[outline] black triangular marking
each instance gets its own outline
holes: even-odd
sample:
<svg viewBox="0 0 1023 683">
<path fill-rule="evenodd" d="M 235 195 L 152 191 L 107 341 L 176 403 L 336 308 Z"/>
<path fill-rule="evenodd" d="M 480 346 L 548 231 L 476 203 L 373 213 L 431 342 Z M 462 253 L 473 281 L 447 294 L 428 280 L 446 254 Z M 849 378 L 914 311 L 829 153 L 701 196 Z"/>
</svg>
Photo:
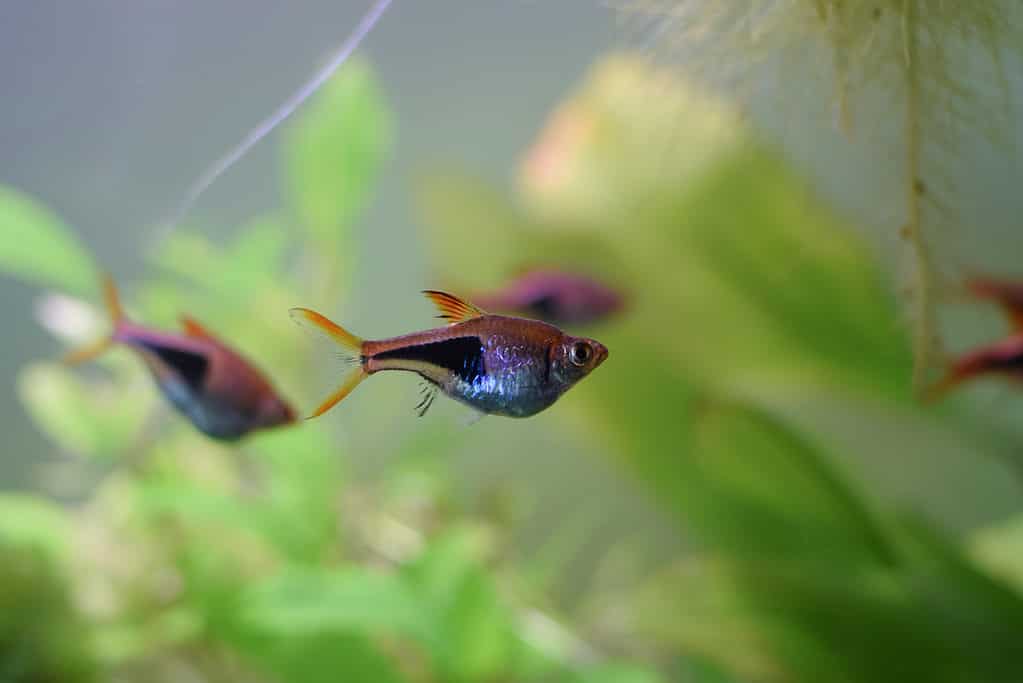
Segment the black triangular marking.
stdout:
<svg viewBox="0 0 1023 683">
<path fill-rule="evenodd" d="M 208 369 L 209 364 L 206 356 L 202 354 L 183 350 L 152 343 L 140 342 L 141 346 L 153 353 L 166 365 L 183 379 L 192 389 L 200 389 L 204 382 Z"/>
<path fill-rule="evenodd" d="M 403 347 L 379 353 L 375 357 L 379 359 L 397 359 L 428 362 L 451 371 L 470 384 L 487 373 L 483 359 L 484 351 L 481 339 L 475 336 L 467 336 Z"/>
</svg>

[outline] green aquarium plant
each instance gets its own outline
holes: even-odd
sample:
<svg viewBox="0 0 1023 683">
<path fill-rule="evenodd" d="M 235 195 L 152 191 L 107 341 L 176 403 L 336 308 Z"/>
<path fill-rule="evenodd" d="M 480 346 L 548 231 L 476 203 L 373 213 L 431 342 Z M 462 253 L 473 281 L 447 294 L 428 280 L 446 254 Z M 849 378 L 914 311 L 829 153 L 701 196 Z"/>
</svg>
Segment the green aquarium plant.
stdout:
<svg viewBox="0 0 1023 683">
<path fill-rule="evenodd" d="M 391 468 L 370 479 L 349 476 L 344 436 L 327 420 L 259 434 L 235 446 L 208 440 L 167 409 L 137 358 L 116 349 L 86 368 L 72 369 L 44 357 L 24 369 L 17 385 L 29 416 L 65 458 L 47 481 L 74 482 L 61 493 L 73 501 L 62 506 L 28 494 L 0 497 L 6 614 L 0 676 L 11 681 L 392 681 L 659 681 L 656 670 L 613 651 L 596 653 L 563 617 L 521 587 L 520 570 L 495 545 L 505 532 L 498 518 L 451 502 L 454 473 L 442 464 L 443 446 L 455 442 L 448 428 L 411 434 L 393 455 Z M 171 329 L 184 311 L 205 322 L 271 374 L 286 395 L 307 398 L 324 360 L 288 320 L 286 310 L 297 302 L 336 307 L 350 295 L 359 237 L 355 227 L 392 145 L 393 122 L 371 69 L 363 62 L 350 64 L 317 98 L 289 131 L 284 143 L 288 207 L 279 214 L 253 218 L 220 243 L 193 229 L 173 232 L 148 258 L 145 278 L 123 286 L 126 309 L 137 320 Z M 66 344 L 73 346 L 102 337 L 109 325 L 100 309 L 97 261 L 59 218 L 23 193 L 5 188 L 0 203 L 0 221 L 19 236 L 0 247 L 3 271 L 60 293 L 44 297 L 39 318 Z"/>
<path fill-rule="evenodd" d="M 425 180 L 422 195 L 436 260 L 454 270 L 465 235 L 503 245 L 495 269 L 538 258 L 609 273 L 640 294 L 626 320 L 604 337 L 616 360 L 592 378 L 593 390 L 568 399 L 597 444 L 644 484 L 699 548 L 605 609 L 631 611 L 637 628 L 669 659 L 681 650 L 745 681 L 1014 680 L 1014 636 L 1023 625 L 1018 583 L 1005 580 L 953 532 L 974 529 L 977 491 L 994 491 L 1017 468 L 1010 434 L 992 438 L 968 413 L 921 407 L 913 396 L 911 343 L 900 326 L 897 304 L 875 253 L 838 220 L 771 148 L 749 135 L 734 114 L 707 93 L 633 57 L 608 59 L 560 106 L 523 162 L 517 194 L 511 199 L 454 170 Z M 960 505 L 926 505 L 907 511 L 913 484 L 896 491 L 891 478 L 903 465 L 927 470 Z M 1019 487 L 1007 491 L 1002 515 L 1018 511 Z M 470 285 L 484 286 L 492 275 L 481 265 Z"/>
<path fill-rule="evenodd" d="M 614 4 L 657 57 L 722 92 L 745 111 L 757 128 L 778 141 L 783 156 L 805 170 L 818 190 L 843 211 L 856 217 L 856 225 L 898 257 L 886 261 L 901 276 L 904 310 L 910 322 L 917 391 L 942 362 L 943 337 L 958 337 L 939 315 L 941 304 L 963 275 L 982 268 L 1012 271 L 1017 266 L 1004 255 L 1019 246 L 1012 238 L 1018 208 L 1012 188 L 989 179 L 1013 173 L 1018 164 L 1019 65 L 1023 43 L 1023 13 L 1013 0 L 976 0 L 971 2 L 796 0 L 746 2 L 707 0 L 619 0 Z"/>
<path fill-rule="evenodd" d="M 91 367 L 72 370 L 44 357 L 24 369 L 17 385 L 28 414 L 64 458 L 58 478 L 76 484 L 60 505 L 39 494 L 0 497 L 0 547 L 11 587 L 0 669 L 16 680 L 230 681 L 348 681 L 648 683 L 659 681 L 1009 681 L 1018 678 L 1014 657 L 1023 623 L 1014 435 L 992 428 L 958 403 L 925 409 L 912 396 L 912 347 L 878 254 L 722 101 L 637 57 L 604 60 L 558 108 L 521 166 L 517 186 L 506 191 L 455 167 L 425 176 L 418 196 L 430 268 L 468 290 L 493 286 L 523 265 L 538 263 L 589 271 L 629 293 L 630 310 L 594 333 L 611 351 L 607 364 L 541 417 L 464 430 L 436 415 L 396 431 L 374 473 L 360 472 L 344 420 L 320 419 L 227 445 L 204 438 L 165 408 L 136 359 L 114 351 Z M 360 209 L 368 205 L 393 139 L 393 121 L 368 65 L 353 63 L 299 116 L 284 142 L 286 208 L 243 224 L 221 243 L 196 230 L 175 232 L 148 258 L 145 277 L 124 287 L 127 310 L 150 324 L 171 327 L 182 311 L 210 321 L 301 403 L 324 370 L 323 361 L 283 314 L 295 302 L 332 309 L 351 302 Z M 0 220 L 17 227 L 25 244 L 0 246 L 3 271 L 62 293 L 46 298 L 39 317 L 66 343 L 90 341 L 105 329 L 93 283 L 97 260 L 53 214 L 20 192 L 3 191 Z M 470 480 L 471 462 L 527 462 L 528 472 L 489 491 Z M 644 529 L 627 531 L 608 512 L 626 498 L 643 508 Z M 567 462 L 569 483 L 550 500 L 540 491 Z M 29 612 L 46 628 L 17 628 Z"/>
</svg>

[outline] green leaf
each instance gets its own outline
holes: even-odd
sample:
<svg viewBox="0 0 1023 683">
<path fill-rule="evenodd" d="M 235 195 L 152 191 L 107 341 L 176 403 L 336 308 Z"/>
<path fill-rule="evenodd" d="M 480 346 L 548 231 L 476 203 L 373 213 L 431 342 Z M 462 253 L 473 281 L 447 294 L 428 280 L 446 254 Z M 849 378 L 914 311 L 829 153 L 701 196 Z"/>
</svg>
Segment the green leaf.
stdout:
<svg viewBox="0 0 1023 683">
<path fill-rule="evenodd" d="M 992 573 L 1013 585 L 1023 594 L 1023 517 L 1017 516 L 1010 519 L 977 531 L 972 534 L 969 544 L 970 555 L 982 566 Z"/>
<path fill-rule="evenodd" d="M 840 572 L 817 572 L 802 564 L 785 562 L 750 564 L 737 570 L 738 589 L 761 618 L 762 632 L 795 681 L 834 680 L 892 682 L 913 680 L 947 682 L 967 680 L 1010 681 L 1019 677 L 1013 657 L 1023 623 L 1023 603 L 1019 596 L 976 570 L 956 550 L 933 535 L 910 529 L 907 546 L 915 546 L 916 554 L 908 555 L 903 567 L 883 571 L 855 564 Z"/>
<path fill-rule="evenodd" d="M 423 601 L 425 610 L 432 616 L 436 630 L 432 652 L 439 670 L 445 678 L 457 680 L 485 680 L 494 678 L 510 666 L 518 644 L 509 612 L 498 595 L 492 579 L 479 564 L 479 538 L 472 530 L 455 528 L 435 541 L 420 558 L 406 568 L 406 576 Z"/>
<path fill-rule="evenodd" d="M 28 196 L 11 188 L 0 186 L 0 253 L 0 270 L 35 284 L 57 288 L 80 294 L 88 294 L 96 291 L 97 269 L 88 251 L 82 247 L 74 235 L 54 213 Z"/>
<path fill-rule="evenodd" d="M 138 435 L 147 414 L 154 405 L 155 397 L 153 393 L 145 394 L 145 398 L 126 400 L 125 396 L 136 391 L 140 393 L 153 390 L 142 386 L 143 382 L 149 384 L 148 378 L 134 372 L 120 377 L 113 383 L 102 383 L 79 377 L 69 369 L 52 363 L 37 363 L 25 367 L 19 377 L 18 387 L 21 400 L 36 425 L 63 449 L 77 454 L 108 458 L 119 453 Z"/>
<path fill-rule="evenodd" d="M 315 563 L 336 552 L 341 541 L 338 520 L 338 496 L 344 485 L 342 458 L 329 433 L 320 425 L 308 425 L 300 429 L 275 430 L 258 435 L 252 440 L 252 447 L 266 468 L 267 487 L 265 505 L 274 522 L 279 546 L 292 561 Z"/>
<path fill-rule="evenodd" d="M 911 357 L 908 344 L 898 325 L 895 302 L 880 272 L 863 243 L 800 190 L 796 180 L 781 163 L 762 153 L 741 153 L 725 159 L 693 189 L 681 212 L 693 226 L 683 245 L 699 261 L 757 317 L 743 315 L 743 310 L 721 310 L 716 335 L 744 336 L 748 346 L 744 355 L 755 354 L 757 345 L 776 344 L 772 356 L 763 360 L 779 367 L 800 364 L 813 367 L 818 375 L 849 387 L 878 391 L 905 399 L 909 394 Z M 724 363 L 724 356 L 708 355 L 708 361 Z M 733 228 L 739 225 L 747 226 L 740 236 Z"/>
<path fill-rule="evenodd" d="M 833 561 L 848 563 L 853 559 L 884 564 L 895 563 L 897 553 L 885 526 L 840 474 L 834 459 L 777 419 L 750 407 L 708 404 L 698 417 L 694 453 L 694 501 L 702 501 L 694 519 L 716 543 L 736 555 L 764 556 L 774 553 L 789 558 L 802 555 L 807 563 Z"/>
<path fill-rule="evenodd" d="M 273 535 L 268 529 L 271 525 L 265 510 L 257 505 L 227 494 L 205 490 L 196 485 L 184 482 L 176 483 L 156 481 L 144 483 L 139 486 L 139 510 L 147 515 L 173 515 L 183 522 L 205 524 L 217 523 L 229 527 L 236 531 L 244 530 L 268 537 Z"/>
<path fill-rule="evenodd" d="M 432 266 L 442 273 L 446 286 L 456 290 L 499 287 L 512 275 L 539 262 L 548 265 L 555 263 L 570 269 L 597 274 L 612 281 L 625 278 L 623 259 L 612 250 L 602 236 L 592 234 L 581 240 L 571 231 L 535 220 L 516 207 L 511 200 L 486 183 L 464 171 L 448 169 L 422 177 L 418 182 L 417 202 L 429 230 L 425 244 L 430 253 Z"/>
<path fill-rule="evenodd" d="M 363 636 L 354 634 L 326 634 L 307 637 L 266 637 L 254 636 L 233 638 L 230 642 L 236 647 L 253 663 L 285 683 L 337 683 L 341 681 L 371 681 L 375 683 L 399 683 L 406 680 L 387 657 L 382 654 Z"/>
<path fill-rule="evenodd" d="M 0 681 L 59 681 L 69 683 L 89 683 L 98 680 L 96 663 L 89 646 L 90 631 L 75 609 L 70 589 L 61 567 L 42 549 L 34 544 L 9 543 L 0 533 Z M 26 512 L 24 501 L 18 501 L 12 506 Z M 40 510 L 33 510 L 29 514 L 38 515 Z M 4 512 L 16 512 L 20 510 L 9 509 Z"/>
<path fill-rule="evenodd" d="M 44 550 L 53 558 L 62 558 L 69 551 L 67 546 L 71 533 L 71 525 L 65 512 L 58 506 L 38 497 L 22 494 L 2 494 L 0 498 L 0 542 L 9 545 L 30 545 Z"/>
<path fill-rule="evenodd" d="M 646 347 L 621 349 L 631 358 L 657 347 L 688 375 L 689 382 L 725 391 L 749 383 L 789 384 L 824 383 L 905 400 L 909 394 L 911 355 L 886 281 L 866 246 L 807 191 L 804 182 L 744 128 L 736 115 L 696 88 L 638 60 L 614 58 L 602 62 L 583 86 L 563 103 L 531 153 L 523 169 L 522 196 L 529 213 L 517 215 L 520 236 L 515 249 L 542 255 L 549 263 L 563 261 L 571 251 L 603 240 L 624 264 L 600 271 L 604 277 L 620 277 L 627 291 L 637 292 L 630 316 L 623 322 Z M 465 244 L 479 227 L 453 201 L 434 222 L 454 222 Z M 565 234 L 565 249 L 552 250 L 529 235 L 531 227 L 537 235 Z"/>
<path fill-rule="evenodd" d="M 659 675 L 652 671 L 635 666 L 624 664 L 604 664 L 566 678 L 566 683 L 659 683 L 663 680 Z"/>
<path fill-rule="evenodd" d="M 393 135 L 391 115 L 384 102 L 374 75 L 366 61 L 353 60 L 324 86 L 298 120 L 287 139 L 287 181 L 293 207 L 312 238 L 325 245 L 347 244 L 346 237 L 354 221 L 368 201 L 375 186 L 379 170 L 389 151 Z"/>
<path fill-rule="evenodd" d="M 356 569 L 334 570 L 300 569 L 294 568 L 257 584 L 245 591 L 240 619 L 249 627 L 261 633 L 278 637 L 307 637 L 330 633 L 383 633 L 408 636 L 428 642 L 434 637 L 431 621 L 418 597 L 399 576 Z"/>
</svg>

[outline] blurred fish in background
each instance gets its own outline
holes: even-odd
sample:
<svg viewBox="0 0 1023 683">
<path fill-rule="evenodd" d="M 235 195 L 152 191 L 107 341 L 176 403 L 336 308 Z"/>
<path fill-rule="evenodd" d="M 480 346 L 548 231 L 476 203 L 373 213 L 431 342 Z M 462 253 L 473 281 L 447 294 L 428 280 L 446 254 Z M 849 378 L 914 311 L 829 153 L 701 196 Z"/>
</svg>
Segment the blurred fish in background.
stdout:
<svg viewBox="0 0 1023 683">
<path fill-rule="evenodd" d="M 1003 339 L 987 344 L 963 354 L 951 361 L 945 375 L 928 391 L 928 399 L 936 400 L 963 383 L 980 377 L 992 375 L 1023 382 L 1023 281 L 980 276 L 967 279 L 965 285 L 967 290 L 975 299 L 990 300 L 1001 308 L 1011 328 L 1011 333 Z"/>
<path fill-rule="evenodd" d="M 170 403 L 200 431 L 212 438 L 227 441 L 237 440 L 254 430 L 275 427 L 295 422 L 294 411 L 269 382 L 251 363 L 216 338 L 191 317 L 182 317 L 185 335 L 156 331 L 129 321 L 123 313 L 116 288 L 110 278 L 104 278 L 105 301 L 114 326 L 111 335 L 92 346 L 69 353 L 64 360 L 72 365 L 93 359 L 115 344 L 122 344 L 137 352 L 147 366 L 160 390 Z"/>
<path fill-rule="evenodd" d="M 536 267 L 523 270 L 499 288 L 475 294 L 472 298 L 480 307 L 490 311 L 506 313 L 537 319 L 557 326 L 576 325 L 589 325 L 605 321 L 623 310 L 626 304 L 626 298 L 623 292 L 594 277 L 580 273 L 553 267 Z"/>
</svg>

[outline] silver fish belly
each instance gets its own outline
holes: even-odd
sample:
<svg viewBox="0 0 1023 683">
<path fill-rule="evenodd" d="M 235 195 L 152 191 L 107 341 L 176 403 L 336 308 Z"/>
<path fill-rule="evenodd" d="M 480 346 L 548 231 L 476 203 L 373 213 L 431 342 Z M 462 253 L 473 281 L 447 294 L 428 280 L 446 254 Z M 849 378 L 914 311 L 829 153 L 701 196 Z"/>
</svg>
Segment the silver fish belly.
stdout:
<svg viewBox="0 0 1023 683">
<path fill-rule="evenodd" d="M 529 417 L 547 408 L 559 397 L 563 390 L 552 379 L 545 354 L 529 347 L 507 343 L 502 340 L 495 340 L 485 346 L 482 371 L 469 379 L 453 373 L 446 387 L 442 387 L 448 395 L 482 412 L 513 417 Z"/>
</svg>

